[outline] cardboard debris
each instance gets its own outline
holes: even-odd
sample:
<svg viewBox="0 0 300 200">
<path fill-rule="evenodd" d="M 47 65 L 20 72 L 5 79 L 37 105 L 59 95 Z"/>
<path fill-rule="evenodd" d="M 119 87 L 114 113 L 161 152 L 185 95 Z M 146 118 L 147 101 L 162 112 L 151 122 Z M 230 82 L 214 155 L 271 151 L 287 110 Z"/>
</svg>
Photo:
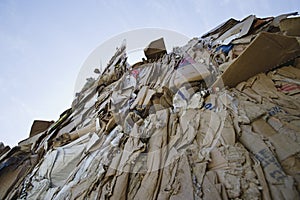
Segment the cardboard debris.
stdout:
<svg viewBox="0 0 300 200">
<path fill-rule="evenodd" d="M 229 29 L 233 27 L 235 25 L 239 23 L 240 22 L 236 20 L 232 18 L 228 20 L 215 28 L 202 36 L 202 38 L 206 38 L 210 36 L 210 37 L 214 35 L 216 35 L 215 38 L 216 38 L 223 34 Z"/>
<path fill-rule="evenodd" d="M 276 34 L 262 32 L 244 51 L 224 72 L 221 76 L 213 85 L 213 87 L 220 87 L 225 86 L 234 87 L 239 83 L 246 80 L 254 75 L 262 72 L 266 72 L 299 56 L 300 56 L 300 47 L 296 39 L 291 37 L 288 37 Z"/>
<path fill-rule="evenodd" d="M 0 143 L 0 159 L 1 157 L 1 156 L 8 152 L 10 149 L 10 147 L 9 146 L 5 146 L 1 141 Z"/>
<path fill-rule="evenodd" d="M 204 80 L 209 76 L 211 75 L 209 71 L 205 65 L 200 63 L 195 62 L 191 57 L 185 57 L 180 63 L 177 69 L 176 70 L 173 81 L 174 85 L 178 88 L 183 84 L 185 83 Z"/>
<path fill-rule="evenodd" d="M 294 30 L 290 25 L 284 26 L 287 17 L 294 13 L 260 19 L 252 15 L 241 21 L 231 19 L 200 38 L 194 38 L 184 46 L 175 48 L 173 52 L 167 54 L 162 39 L 152 42 L 145 52 L 148 60 L 129 66 L 126 55 L 126 45 L 122 44 L 97 79 L 89 78 L 81 91 L 77 93 L 71 107 L 62 113 L 56 122 L 34 121 L 30 136 L 11 149 L 0 142 L 0 199 L 172 199 L 299 199 L 300 185 L 300 87 L 299 46 L 296 37 L 289 36 Z"/>
<path fill-rule="evenodd" d="M 300 17 L 295 17 L 293 18 L 287 18 L 280 21 L 280 25 L 279 26 L 282 32 L 284 32 L 285 35 L 292 36 L 300 36 Z"/>
<path fill-rule="evenodd" d="M 54 123 L 54 121 L 48 121 L 38 120 L 34 120 L 34 121 L 31 128 L 30 133 L 30 137 L 34 136 L 35 135 L 44 131 L 50 127 L 50 125 Z"/>
<path fill-rule="evenodd" d="M 230 43 L 233 40 L 237 38 L 239 38 L 247 34 L 249 31 L 255 18 L 255 16 L 254 15 L 250 15 L 241 22 L 237 24 L 230 29 L 228 30 L 215 40 L 212 45 L 214 46 L 218 44 L 222 44 L 226 45 Z"/>
<path fill-rule="evenodd" d="M 147 58 L 148 59 L 156 59 L 160 57 L 164 54 L 167 53 L 164 41 L 164 39 L 162 38 L 155 40 L 150 43 L 144 50 L 145 55 Z"/>
</svg>

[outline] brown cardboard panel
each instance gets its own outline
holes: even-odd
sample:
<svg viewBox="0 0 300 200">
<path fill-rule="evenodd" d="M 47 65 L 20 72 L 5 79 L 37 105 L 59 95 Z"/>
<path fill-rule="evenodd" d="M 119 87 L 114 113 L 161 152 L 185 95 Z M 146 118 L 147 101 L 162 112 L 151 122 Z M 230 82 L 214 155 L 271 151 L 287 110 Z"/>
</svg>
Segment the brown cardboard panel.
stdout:
<svg viewBox="0 0 300 200">
<path fill-rule="evenodd" d="M 228 45 L 233 39 L 239 38 L 247 34 L 248 34 L 249 31 L 252 25 L 255 18 L 255 16 L 253 15 L 251 15 L 247 17 L 239 23 L 234 26 L 230 29 L 228 30 L 214 41 L 212 44 L 214 46 L 218 44 L 224 44 Z"/>
<path fill-rule="evenodd" d="M 53 122 L 54 121 L 46 121 L 38 120 L 34 120 L 33 124 L 32 125 L 30 133 L 30 137 L 31 137 L 46 130 L 47 129 L 48 129 Z"/>
<path fill-rule="evenodd" d="M 18 175 L 22 170 L 22 168 L 20 167 L 15 167 L 15 169 L 12 167 L 7 167 L 9 168 L 1 171 L 3 171 L 0 175 L 1 180 L 0 195 L 0 199 L 4 199 L 6 194 L 8 193 L 11 188 L 17 180 L 18 179 Z"/>
<path fill-rule="evenodd" d="M 283 31 L 286 35 L 293 36 L 300 36 L 300 17 L 296 17 L 294 18 L 287 18 L 280 21 L 280 25 L 279 26 L 281 31 Z"/>
<path fill-rule="evenodd" d="M 293 37 L 284 36 L 265 32 L 261 32 L 257 37 L 245 50 L 224 72 L 218 80 L 214 83 L 212 87 L 221 87 L 225 86 L 234 87 L 239 83 L 246 80 L 251 77 L 259 73 L 268 71 L 269 70 L 300 55 L 300 48 L 297 40 Z"/>
<path fill-rule="evenodd" d="M 216 35 L 217 34 L 218 36 L 221 35 L 234 26 L 240 22 L 232 18 L 230 18 L 230 19 L 223 23 L 218 26 L 202 36 L 202 38 L 204 38 L 208 37 L 212 35 Z"/>
<path fill-rule="evenodd" d="M 164 39 L 162 38 L 155 40 L 150 43 L 144 50 L 144 53 L 148 60 L 149 59 L 155 59 L 166 53 L 167 53 L 164 41 Z"/>
<path fill-rule="evenodd" d="M 299 69 L 300 69 L 300 58 L 296 58 L 298 59 L 295 59 L 294 66 Z"/>
<path fill-rule="evenodd" d="M 6 146 L 1 150 L 0 155 L 0 159 L 1 157 L 1 156 L 8 152 L 10 149 L 10 147 L 8 146 Z"/>
</svg>

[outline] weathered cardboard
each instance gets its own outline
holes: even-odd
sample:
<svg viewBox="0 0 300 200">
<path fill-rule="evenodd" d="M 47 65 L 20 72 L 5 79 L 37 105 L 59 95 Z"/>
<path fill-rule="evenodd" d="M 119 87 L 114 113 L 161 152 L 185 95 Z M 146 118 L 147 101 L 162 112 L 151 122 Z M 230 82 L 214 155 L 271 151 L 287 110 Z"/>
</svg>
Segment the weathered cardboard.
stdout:
<svg viewBox="0 0 300 200">
<path fill-rule="evenodd" d="M 280 30 L 284 32 L 284 34 L 291 36 L 300 36 L 300 17 L 296 17 L 294 18 L 288 18 L 281 20 L 279 25 L 280 29 Z"/>
<path fill-rule="evenodd" d="M 35 135 L 44 131 L 49 128 L 52 123 L 53 125 L 53 121 L 46 121 L 38 120 L 34 120 L 33 124 L 32 125 L 30 133 L 30 137 L 34 136 Z"/>
<path fill-rule="evenodd" d="M 154 59 L 158 58 L 162 55 L 166 53 L 167 53 L 164 41 L 164 39 L 162 38 L 155 40 L 150 43 L 144 50 L 144 53 L 148 60 L 149 59 Z"/>
<path fill-rule="evenodd" d="M 251 126 L 242 126 L 242 131 L 240 141 L 243 145 L 253 153 L 255 157 L 260 163 L 264 172 L 267 181 L 270 188 L 271 195 L 273 199 L 294 199 L 298 195 L 297 191 L 293 185 L 293 179 L 286 175 L 276 157 L 259 135 L 251 131 Z"/>
<path fill-rule="evenodd" d="M 247 34 L 248 34 L 249 31 L 252 25 L 255 18 L 255 16 L 254 15 L 250 15 L 244 19 L 239 23 L 234 26 L 230 29 L 228 30 L 214 41 L 212 44 L 214 46 L 218 44 L 223 44 L 227 45 L 233 40 L 241 37 Z"/>
<path fill-rule="evenodd" d="M 7 169 L 2 170 L 0 176 L 1 180 L 0 195 L 0 199 L 4 199 L 6 195 L 12 188 L 18 180 L 21 177 L 18 177 L 22 171 L 22 166 L 18 166 L 20 167 L 13 165 L 15 166 L 11 166 L 7 167 Z"/>
<path fill-rule="evenodd" d="M 223 23 L 218 26 L 202 36 L 201 38 L 206 38 L 210 36 L 214 36 L 215 35 L 217 37 L 221 35 L 234 26 L 240 22 L 232 18 L 230 18 L 230 19 Z"/>
<path fill-rule="evenodd" d="M 217 80 L 212 86 L 213 88 L 226 86 L 231 87 L 235 87 L 239 83 L 246 80 L 251 77 L 259 73 L 268 71 L 273 68 L 290 60 L 295 58 L 300 55 L 300 47 L 296 39 L 293 37 L 284 36 L 265 32 L 261 32 L 257 37 L 244 51 L 224 72 Z"/>
<path fill-rule="evenodd" d="M 300 58 L 296 58 L 294 64 L 295 67 L 299 69 L 300 69 Z"/>
<path fill-rule="evenodd" d="M 278 160 L 281 162 L 288 158 L 289 157 L 294 155 L 299 152 L 300 152 L 300 146 L 288 136 L 283 134 L 278 134 L 266 121 L 262 119 L 258 119 L 252 123 L 254 131 L 255 131 L 260 134 L 261 134 L 269 139 L 274 147 L 277 155 Z"/>
<path fill-rule="evenodd" d="M 184 83 L 190 82 L 203 80 L 209 76 L 210 76 L 210 73 L 206 66 L 203 64 L 195 62 L 191 57 L 186 57 L 179 65 L 179 66 L 175 72 L 173 81 L 174 85 L 178 88 Z"/>
<path fill-rule="evenodd" d="M 139 92 L 135 100 L 132 104 L 130 108 L 131 109 L 135 109 L 133 108 L 138 107 L 138 109 L 143 109 L 150 104 L 150 101 L 152 97 L 155 93 L 155 91 L 151 89 L 147 86 L 143 86 Z"/>
<path fill-rule="evenodd" d="M 26 145 L 33 144 L 43 135 L 45 134 L 45 131 L 44 131 L 40 133 L 38 133 L 35 135 L 30 137 L 23 140 L 18 143 L 18 146 L 22 146 Z"/>
</svg>

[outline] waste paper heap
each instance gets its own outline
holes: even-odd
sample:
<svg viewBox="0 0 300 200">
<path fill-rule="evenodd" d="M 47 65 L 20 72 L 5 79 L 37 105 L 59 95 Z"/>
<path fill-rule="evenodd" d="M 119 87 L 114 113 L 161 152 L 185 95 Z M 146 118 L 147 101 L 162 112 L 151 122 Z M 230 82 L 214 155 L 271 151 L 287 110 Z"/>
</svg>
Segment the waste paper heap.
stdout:
<svg viewBox="0 0 300 200">
<path fill-rule="evenodd" d="M 252 15 L 241 21 L 230 19 L 200 38 L 193 38 L 185 46 L 174 48 L 172 52 L 167 52 L 162 38 L 151 43 L 145 50 L 146 60 L 131 66 L 126 61 L 126 45 L 119 47 L 103 72 L 97 79 L 90 78 L 82 89 L 76 96 L 71 107 L 61 114 L 56 122 L 35 121 L 29 137 L 11 149 L 0 142 L 0 199 L 180 199 L 299 199 L 300 183 L 300 51 L 299 43 L 300 31 L 300 19 L 296 12 L 275 17 L 259 18 Z"/>
</svg>

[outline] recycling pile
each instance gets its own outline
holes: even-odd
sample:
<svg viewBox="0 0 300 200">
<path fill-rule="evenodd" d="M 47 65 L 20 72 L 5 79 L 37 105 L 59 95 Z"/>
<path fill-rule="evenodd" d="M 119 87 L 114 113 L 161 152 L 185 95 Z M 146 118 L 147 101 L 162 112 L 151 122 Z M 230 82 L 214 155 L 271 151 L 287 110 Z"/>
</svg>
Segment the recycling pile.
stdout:
<svg viewBox="0 0 300 200">
<path fill-rule="evenodd" d="M 11 149 L 0 143 L 0 199 L 203 199 L 299 199 L 300 185 L 300 51 L 299 43 L 300 27 L 297 12 L 283 15 L 261 19 L 252 15 L 241 21 L 231 19 L 199 38 L 193 38 L 186 46 L 173 48 L 173 52 L 166 52 L 162 39 L 152 42 L 145 51 L 147 59 L 132 66 L 126 62 L 126 46 L 120 46 L 98 79 L 89 79 L 73 101 L 71 108 L 62 113 L 56 122 L 35 121 L 30 136 Z"/>
</svg>

